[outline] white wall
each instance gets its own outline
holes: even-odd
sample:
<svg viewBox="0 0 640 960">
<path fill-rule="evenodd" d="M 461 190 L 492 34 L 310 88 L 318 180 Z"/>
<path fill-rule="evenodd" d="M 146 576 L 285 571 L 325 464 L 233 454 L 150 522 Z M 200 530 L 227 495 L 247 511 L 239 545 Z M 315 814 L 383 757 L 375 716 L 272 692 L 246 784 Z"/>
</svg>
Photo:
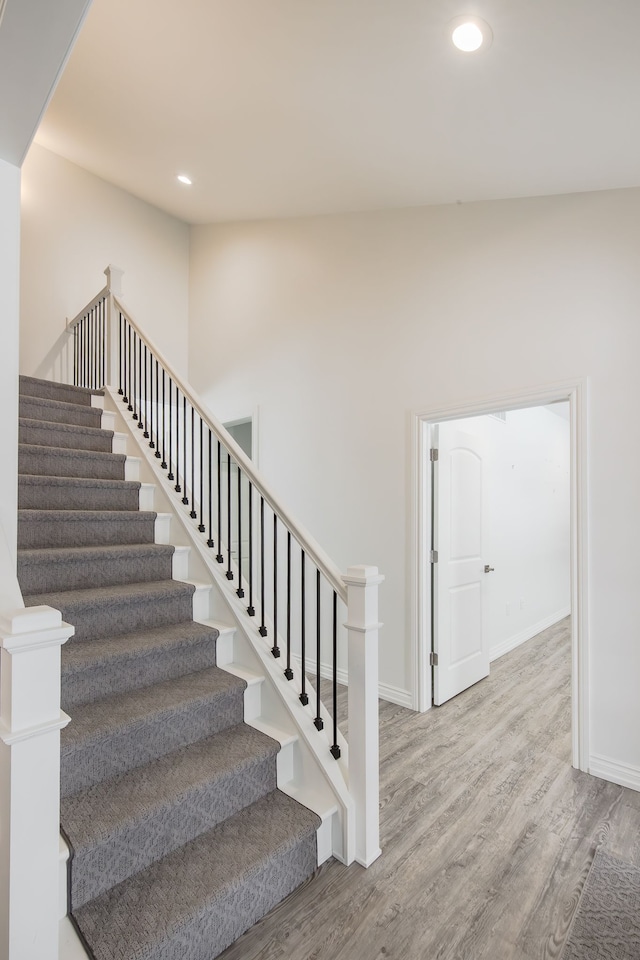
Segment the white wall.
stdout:
<svg viewBox="0 0 640 960">
<path fill-rule="evenodd" d="M 387 576 L 381 595 L 381 679 L 400 694 L 412 687 L 409 626 L 410 411 L 452 408 L 478 399 L 587 376 L 589 391 L 589 503 L 591 687 L 591 751 L 611 765 L 626 765 L 640 786 L 640 652 L 636 549 L 640 538 L 637 480 L 640 473 L 640 447 L 634 441 L 639 400 L 640 189 L 284 221 L 196 227 L 191 232 L 190 379 L 223 420 L 260 406 L 260 465 L 275 488 L 343 569 L 350 563 L 376 563 Z"/>
<path fill-rule="evenodd" d="M 111 262 L 124 270 L 123 300 L 141 326 L 182 375 L 187 371 L 189 231 L 186 225 L 38 145 L 32 145 L 24 164 L 22 182 L 22 260 L 20 346 L 20 372 L 49 378 L 56 375 L 55 359 L 58 341 L 63 335 L 66 317 L 73 317 L 105 285 L 104 268 Z"/>
<path fill-rule="evenodd" d="M 463 431 L 481 440 L 483 455 L 483 483 L 486 487 L 485 512 L 483 519 L 484 561 L 495 568 L 484 580 L 484 599 L 491 661 L 507 652 L 570 613 L 570 423 L 544 406 L 508 412 L 504 421 L 488 416 L 449 421 L 439 425 L 440 432 L 451 429 Z"/>
<path fill-rule="evenodd" d="M 0 408 L 2 412 L 1 440 L 2 446 L 2 469 L 0 473 L 0 609 L 10 609 L 23 605 L 16 578 L 17 492 L 17 401 L 18 379 L 19 275 L 20 216 L 20 169 L 0 159 L 0 321 L 2 332 L 2 348 L 0 352 Z"/>
</svg>

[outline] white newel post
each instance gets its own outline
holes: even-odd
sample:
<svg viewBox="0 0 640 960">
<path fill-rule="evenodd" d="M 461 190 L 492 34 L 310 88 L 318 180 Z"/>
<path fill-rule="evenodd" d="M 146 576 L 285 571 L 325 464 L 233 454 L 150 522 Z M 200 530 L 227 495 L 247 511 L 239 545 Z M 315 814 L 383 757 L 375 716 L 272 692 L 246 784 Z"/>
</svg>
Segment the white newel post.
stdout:
<svg viewBox="0 0 640 960">
<path fill-rule="evenodd" d="M 60 731 L 70 720 L 60 709 L 60 646 L 73 634 L 73 627 L 63 622 L 60 612 L 46 606 L 17 609 L 0 614 L 0 960 L 58 960 L 59 884 Z"/>
<path fill-rule="evenodd" d="M 107 281 L 108 294 L 107 301 L 107 328 L 108 332 L 107 341 L 107 385 L 118 388 L 119 372 L 119 322 L 118 311 L 114 302 L 114 297 L 122 297 L 122 279 L 124 271 L 111 263 L 104 271 Z"/>
<path fill-rule="evenodd" d="M 354 799 L 356 812 L 356 847 L 355 860 L 367 868 L 381 853 L 379 838 L 379 737 L 378 714 L 378 632 L 381 625 L 378 620 L 378 586 L 384 579 L 375 566 L 354 566 L 348 568 L 344 581 L 347 587 L 348 666 L 349 788 Z"/>
</svg>

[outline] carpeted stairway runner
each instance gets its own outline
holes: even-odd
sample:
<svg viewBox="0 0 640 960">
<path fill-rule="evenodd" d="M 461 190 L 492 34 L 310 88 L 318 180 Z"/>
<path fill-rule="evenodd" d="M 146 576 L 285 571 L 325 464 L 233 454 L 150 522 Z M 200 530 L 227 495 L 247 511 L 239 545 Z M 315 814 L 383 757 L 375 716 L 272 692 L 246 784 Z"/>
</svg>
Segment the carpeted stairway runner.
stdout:
<svg viewBox="0 0 640 960">
<path fill-rule="evenodd" d="M 140 483 L 124 481 L 125 457 L 111 453 L 113 433 L 100 429 L 101 411 L 92 406 L 93 391 L 22 377 L 20 384 L 18 574 L 26 605 L 47 604 L 62 611 L 64 619 L 75 626 L 75 636 L 62 648 L 62 706 L 73 718 L 61 737 L 61 822 L 70 847 L 69 898 L 72 919 L 94 960 L 211 960 L 313 873 L 316 866 L 316 816 L 276 789 L 276 742 L 243 723 L 244 682 L 215 667 L 216 631 L 192 621 L 193 585 L 171 580 L 173 547 L 154 544 L 155 513 L 138 509 Z"/>
</svg>

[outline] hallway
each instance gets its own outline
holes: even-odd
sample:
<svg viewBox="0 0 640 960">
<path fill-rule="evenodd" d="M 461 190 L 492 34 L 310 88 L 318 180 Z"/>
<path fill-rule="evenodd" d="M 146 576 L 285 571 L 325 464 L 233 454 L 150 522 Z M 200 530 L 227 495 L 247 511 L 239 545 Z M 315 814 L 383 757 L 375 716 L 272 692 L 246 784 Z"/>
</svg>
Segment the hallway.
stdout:
<svg viewBox="0 0 640 960">
<path fill-rule="evenodd" d="M 356 865 L 346 869 L 332 861 L 321 868 L 314 882 L 306 884 L 221 956 L 226 960 L 421 960 L 550 960 L 559 957 L 597 844 L 640 865 L 640 794 L 573 770 L 570 765 L 570 620 L 566 619 L 492 664 L 491 676 L 441 707 L 420 715 L 385 702 L 380 703 L 381 809 L 382 857 L 367 871 Z"/>
</svg>

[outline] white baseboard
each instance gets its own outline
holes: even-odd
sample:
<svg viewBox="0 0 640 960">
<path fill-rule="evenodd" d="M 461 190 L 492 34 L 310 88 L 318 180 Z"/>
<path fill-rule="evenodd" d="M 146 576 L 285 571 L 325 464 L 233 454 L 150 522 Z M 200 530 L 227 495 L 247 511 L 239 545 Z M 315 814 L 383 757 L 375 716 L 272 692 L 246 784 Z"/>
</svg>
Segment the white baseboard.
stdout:
<svg viewBox="0 0 640 960">
<path fill-rule="evenodd" d="M 378 695 L 380 699 L 399 705 L 407 708 L 413 710 L 413 702 L 412 695 L 410 691 L 380 682 L 378 686 Z M 321 662 L 320 667 L 321 678 L 329 680 L 333 677 L 330 665 Z M 348 672 L 342 668 L 338 668 L 337 673 L 337 680 L 340 685 L 348 686 Z M 317 666 L 316 661 L 308 658 L 306 660 L 306 672 L 315 675 Z M 301 659 L 294 655 L 293 658 L 299 668 L 302 660 Z"/>
<path fill-rule="evenodd" d="M 414 711 L 412 695 L 410 691 L 387 684 L 379 683 L 379 695 L 380 699 L 387 701 Z"/>
<path fill-rule="evenodd" d="M 513 650 L 546 629 L 554 625 L 571 614 L 571 606 L 567 606 L 521 631 L 494 647 L 490 651 L 490 661 L 492 662 Z"/>
<path fill-rule="evenodd" d="M 594 776 L 628 788 L 640 792 L 640 768 L 609 759 L 598 755 L 591 755 L 589 759 L 589 773 Z"/>
</svg>

